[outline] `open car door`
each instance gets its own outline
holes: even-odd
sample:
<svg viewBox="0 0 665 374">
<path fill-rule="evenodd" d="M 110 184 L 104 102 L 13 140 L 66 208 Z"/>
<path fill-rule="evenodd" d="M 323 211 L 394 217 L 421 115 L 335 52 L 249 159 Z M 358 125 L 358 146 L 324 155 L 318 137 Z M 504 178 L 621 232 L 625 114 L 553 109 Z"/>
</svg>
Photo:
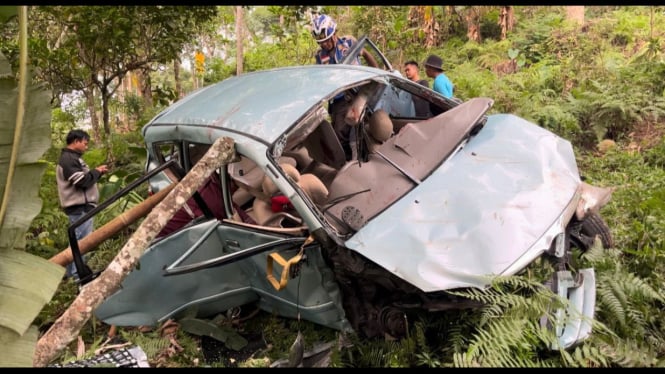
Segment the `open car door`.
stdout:
<svg viewBox="0 0 665 374">
<path fill-rule="evenodd" d="M 374 43 L 366 36 L 362 36 L 353 46 L 346 57 L 342 60 L 341 64 L 353 64 L 353 63 L 357 57 L 361 57 L 360 55 L 363 49 L 364 49 L 372 55 L 377 62 L 379 70 L 380 69 L 400 74 L 398 70 L 393 69 L 393 68 L 389 61 Z"/>
</svg>

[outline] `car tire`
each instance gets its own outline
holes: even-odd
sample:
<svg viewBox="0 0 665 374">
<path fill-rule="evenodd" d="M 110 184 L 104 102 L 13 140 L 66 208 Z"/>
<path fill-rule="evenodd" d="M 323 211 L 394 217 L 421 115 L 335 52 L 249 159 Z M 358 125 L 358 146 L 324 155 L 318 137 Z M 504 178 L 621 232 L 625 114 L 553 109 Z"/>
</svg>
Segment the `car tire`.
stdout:
<svg viewBox="0 0 665 374">
<path fill-rule="evenodd" d="M 596 236 L 600 237 L 603 248 L 607 249 L 612 248 L 614 244 L 610 229 L 608 225 L 598 213 L 591 212 L 586 215 L 582 221 L 576 221 L 573 225 L 571 232 L 572 245 L 579 248 L 584 251 L 590 249 L 594 242 Z"/>
</svg>

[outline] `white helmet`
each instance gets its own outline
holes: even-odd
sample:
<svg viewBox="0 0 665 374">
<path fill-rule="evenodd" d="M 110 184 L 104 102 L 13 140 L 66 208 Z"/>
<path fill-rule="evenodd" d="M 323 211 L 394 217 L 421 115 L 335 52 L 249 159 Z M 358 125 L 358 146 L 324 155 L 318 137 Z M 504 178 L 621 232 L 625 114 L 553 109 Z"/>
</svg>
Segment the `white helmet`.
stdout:
<svg viewBox="0 0 665 374">
<path fill-rule="evenodd" d="M 336 29 L 336 22 L 332 18 L 327 15 L 320 15 L 312 18 L 312 34 L 317 42 L 322 42 L 328 39 L 335 33 Z"/>
</svg>

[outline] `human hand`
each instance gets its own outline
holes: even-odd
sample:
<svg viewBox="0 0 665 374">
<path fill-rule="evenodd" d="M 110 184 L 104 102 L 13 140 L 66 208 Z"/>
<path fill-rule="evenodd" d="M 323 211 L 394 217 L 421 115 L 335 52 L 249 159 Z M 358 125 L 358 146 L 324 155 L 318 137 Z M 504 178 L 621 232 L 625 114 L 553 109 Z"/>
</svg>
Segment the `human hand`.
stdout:
<svg viewBox="0 0 665 374">
<path fill-rule="evenodd" d="M 104 174 L 108 172 L 108 168 L 107 165 L 101 165 L 97 167 L 96 166 L 96 170 L 100 172 L 102 174 Z"/>
</svg>

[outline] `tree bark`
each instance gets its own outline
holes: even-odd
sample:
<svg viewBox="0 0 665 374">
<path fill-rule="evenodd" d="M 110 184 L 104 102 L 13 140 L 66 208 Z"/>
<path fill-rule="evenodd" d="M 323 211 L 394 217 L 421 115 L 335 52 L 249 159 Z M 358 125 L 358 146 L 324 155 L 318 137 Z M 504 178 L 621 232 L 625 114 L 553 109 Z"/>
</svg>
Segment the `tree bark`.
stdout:
<svg viewBox="0 0 665 374">
<path fill-rule="evenodd" d="M 424 44 L 426 48 L 430 48 L 436 46 L 439 39 L 440 32 L 438 23 L 434 15 L 434 6 L 409 6 L 408 21 L 410 26 L 422 30 L 425 36 Z M 420 37 L 417 32 L 413 38 L 413 42 L 420 42 Z"/>
<path fill-rule="evenodd" d="M 237 55 L 236 53 L 237 69 L 236 74 L 240 76 L 243 72 L 244 57 L 243 44 L 243 27 L 244 23 L 243 16 L 243 11 L 242 6 L 236 6 L 236 45 Z"/>
<path fill-rule="evenodd" d="M 83 89 L 83 93 L 85 97 L 87 109 L 90 117 L 90 122 L 92 129 L 92 136 L 96 143 L 99 143 L 101 140 L 99 126 L 99 121 L 96 110 L 94 96 L 94 86 L 89 86 L 91 87 Z"/>
<path fill-rule="evenodd" d="M 116 234 L 117 232 L 133 223 L 137 220 L 147 215 L 175 186 L 175 184 L 171 184 L 129 210 L 123 213 L 85 237 L 78 242 L 80 254 L 84 254 L 95 248 L 105 240 Z M 71 250 L 71 246 L 67 248 L 49 259 L 49 261 L 60 265 L 65 266 L 73 261 L 73 256 Z"/>
<path fill-rule="evenodd" d="M 570 21 L 577 23 L 579 25 L 583 25 L 585 20 L 585 7 L 583 6 L 566 6 L 566 18 Z"/>
<path fill-rule="evenodd" d="M 470 6 L 467 10 L 465 14 L 465 20 L 467 27 L 467 35 L 468 39 L 480 43 L 481 41 L 480 26 L 480 22 L 481 16 L 479 8 L 475 6 Z"/>
<path fill-rule="evenodd" d="M 513 30 L 514 26 L 514 11 L 512 6 L 502 6 L 500 12 L 499 20 L 499 24 L 501 29 L 501 40 L 505 40 L 507 37 L 507 33 Z"/>
<path fill-rule="evenodd" d="M 140 74 L 142 78 L 140 82 L 141 82 L 140 90 L 144 101 L 145 108 L 151 108 L 154 106 L 153 103 L 152 89 L 151 84 L 150 71 L 147 67 L 139 70 Z"/>
<path fill-rule="evenodd" d="M 108 139 L 111 132 L 110 125 L 109 102 L 112 96 L 108 91 L 107 86 L 104 86 L 101 91 L 102 111 L 102 118 L 104 133 L 104 139 Z"/>
<path fill-rule="evenodd" d="M 185 96 L 184 95 L 180 74 L 181 62 L 179 57 L 177 57 L 176 59 L 175 57 L 173 64 L 174 74 L 175 88 L 176 94 L 178 99 L 180 99 Z"/>
<path fill-rule="evenodd" d="M 203 157 L 147 217 L 109 265 L 97 278 L 83 287 L 79 294 L 66 311 L 60 316 L 43 336 L 38 340 L 33 357 L 33 367 L 43 367 L 50 363 L 66 345 L 75 339 L 84 325 L 90 318 L 94 310 L 109 296 L 118 290 L 122 281 L 134 268 L 139 259 L 150 243 L 172 217 L 215 170 L 228 163 L 235 158 L 234 140 L 225 137 L 217 139 Z"/>
</svg>

